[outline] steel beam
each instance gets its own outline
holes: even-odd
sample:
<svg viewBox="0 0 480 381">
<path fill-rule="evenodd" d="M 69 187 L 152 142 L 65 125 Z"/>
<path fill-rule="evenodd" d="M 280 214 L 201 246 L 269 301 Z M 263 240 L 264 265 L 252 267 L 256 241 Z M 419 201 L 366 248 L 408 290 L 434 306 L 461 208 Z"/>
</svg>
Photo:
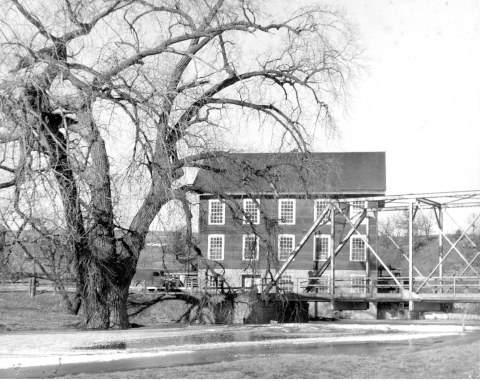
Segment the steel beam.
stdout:
<svg viewBox="0 0 480 381">
<path fill-rule="evenodd" d="M 268 294 L 273 287 L 273 285 L 277 283 L 278 280 L 294 259 L 306 242 L 315 231 L 322 223 L 322 221 L 326 216 L 332 208 L 330 203 L 323 211 L 305 235 L 300 242 L 291 253 L 283 265 L 270 282 L 268 283 L 263 292 L 264 295 Z"/>
<path fill-rule="evenodd" d="M 386 236 L 387 236 L 394 245 L 396 248 L 408 262 L 410 262 L 409 258 L 405 253 L 404 251 L 389 234 L 385 231 Z M 421 278 L 422 277 L 424 276 L 422 274 L 415 265 L 413 265 L 413 268 Z M 377 219 L 377 224 L 385 228 L 383 224 Z"/>
<path fill-rule="evenodd" d="M 440 205 L 438 208 L 438 217 L 437 219 L 439 231 L 439 237 L 438 241 L 439 243 L 439 269 L 440 287 L 441 285 L 440 290 L 442 290 L 442 283 L 441 279 L 443 276 L 443 259 L 442 261 L 443 255 L 443 224 L 443 209 Z"/>
<path fill-rule="evenodd" d="M 370 245 L 360 232 L 357 229 L 350 219 L 350 218 L 346 216 L 340 208 L 336 205 L 333 206 L 338 209 L 340 213 L 344 216 L 345 220 L 346 220 L 365 243 L 367 247 L 368 247 L 385 269 L 399 287 L 403 290 L 403 287 L 398 280 L 393 274 L 382 260 L 380 257 Z"/>
<path fill-rule="evenodd" d="M 474 190 L 472 191 L 448 192 L 427 193 L 411 194 L 388 195 L 382 196 L 373 196 L 350 198 L 343 198 L 338 199 L 339 202 L 364 201 L 378 201 L 411 200 L 416 200 L 420 198 L 424 198 L 428 199 L 433 198 L 458 197 L 466 197 L 470 198 L 476 196 L 480 196 L 480 190 Z"/>
<path fill-rule="evenodd" d="M 410 202 L 409 207 L 409 298 L 411 299 L 413 295 L 413 217 L 414 219 L 413 212 L 413 202 Z M 413 302 L 409 301 L 409 310 L 412 311 L 413 309 Z"/>
<path fill-rule="evenodd" d="M 435 207 L 441 207 L 442 204 L 428 199 L 426 198 L 417 198 L 417 203 L 418 201 L 432 206 Z"/>
<path fill-rule="evenodd" d="M 461 273 L 461 274 L 457 276 L 457 278 L 461 278 L 468 268 L 475 260 L 480 254 L 480 252 L 477 252 L 473 259 L 469 262 L 469 266 L 465 267 L 465 268 Z M 451 290 L 451 286 L 447 291 L 447 293 Z"/>
<path fill-rule="evenodd" d="M 453 250 L 454 249 L 459 253 L 461 257 L 465 260 L 463 256 L 459 252 L 456 248 L 456 244 L 462 239 L 465 234 L 465 233 L 476 221 L 480 216 L 479 214 L 472 222 L 468 227 L 464 233 L 456 240 L 455 244 L 452 244 L 449 239 L 445 237 L 450 244 L 451 245 L 452 245 L 448 252 L 443 256 L 442 261 L 443 262 Z M 419 291 L 431 277 L 435 272 L 439 266 L 440 264 L 439 262 L 434 269 L 427 277 L 416 291 L 417 295 Z M 467 263 L 467 267 L 472 267 L 468 264 L 468 260 Z M 429 216 L 426 217 L 430 219 L 431 220 Z M 474 272 L 478 274 L 474 269 Z"/>
<path fill-rule="evenodd" d="M 336 256 L 343 248 L 350 238 L 356 231 L 353 227 L 342 240 L 337 247 L 334 252 L 323 264 L 318 271 L 314 275 L 315 278 L 319 278 L 323 274 L 330 264 L 333 256 Z M 366 210 L 364 210 L 355 224 L 357 228 L 362 222 L 366 215 Z M 316 282 L 314 279 L 305 289 L 307 293 L 312 289 Z"/>
<path fill-rule="evenodd" d="M 334 307 L 333 302 L 334 304 L 335 296 L 335 283 L 336 285 L 335 278 L 335 254 L 334 256 L 335 250 L 335 215 L 336 213 L 334 208 L 331 208 L 330 214 L 331 230 L 331 252 L 330 250 L 331 256 L 331 278 L 330 280 L 331 284 L 332 306 L 333 307 Z"/>
<path fill-rule="evenodd" d="M 456 204 L 444 203 L 442 204 L 444 209 L 447 208 L 449 209 L 458 208 L 480 207 L 480 202 L 474 202 L 470 203 L 460 203 Z M 408 207 L 407 203 L 402 205 L 398 205 L 388 206 L 382 207 L 382 211 L 408 211 Z M 424 208 L 427 209 L 433 209 L 434 207 L 430 205 L 429 205 Z"/>
<path fill-rule="evenodd" d="M 452 222 L 454 222 L 457 227 L 461 232 L 462 233 L 464 232 L 463 228 L 451 217 L 449 213 L 445 210 L 445 214 L 450 218 Z M 465 234 L 465 238 L 472 244 L 474 248 L 476 248 L 476 244 L 471 240 L 467 234 Z"/>
<path fill-rule="evenodd" d="M 459 255 L 459 256 L 466 262 L 468 267 L 469 265 L 467 260 L 463 255 L 456 247 L 457 243 L 463 238 L 464 234 L 453 244 L 443 232 L 441 229 L 439 231 L 443 237 L 451 246 L 451 247 L 448 252 L 450 254 L 451 250 L 455 250 Z M 420 205 L 420 208 L 424 214 L 429 220 L 433 222 L 433 221 L 425 212 Z M 470 265 L 470 268 L 474 271 L 476 275 L 480 278 L 480 274 L 472 267 Z M 443 224 L 443 219 L 440 212 L 440 220 Z M 479 217 L 478 215 L 474 221 L 475 222 L 480 216 L 479 214 Z M 443 263 L 443 259 L 439 264 L 441 266 Z"/>
</svg>

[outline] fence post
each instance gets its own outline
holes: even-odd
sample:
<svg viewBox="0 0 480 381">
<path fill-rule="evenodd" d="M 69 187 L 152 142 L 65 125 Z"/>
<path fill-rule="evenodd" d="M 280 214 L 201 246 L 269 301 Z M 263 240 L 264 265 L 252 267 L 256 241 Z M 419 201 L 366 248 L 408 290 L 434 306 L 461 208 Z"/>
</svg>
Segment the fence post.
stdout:
<svg viewBox="0 0 480 381">
<path fill-rule="evenodd" d="M 29 294 L 32 299 L 35 296 L 36 292 L 36 277 L 30 277 L 29 280 Z"/>
</svg>

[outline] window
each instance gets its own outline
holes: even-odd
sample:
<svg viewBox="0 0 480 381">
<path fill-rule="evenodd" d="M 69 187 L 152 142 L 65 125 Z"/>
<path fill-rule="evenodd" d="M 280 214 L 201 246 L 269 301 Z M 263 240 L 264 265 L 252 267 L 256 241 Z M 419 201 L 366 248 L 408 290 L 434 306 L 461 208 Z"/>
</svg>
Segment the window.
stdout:
<svg viewBox="0 0 480 381">
<path fill-rule="evenodd" d="M 220 285 L 216 283 L 218 282 L 214 276 L 209 275 L 208 278 L 208 280 L 207 287 L 212 288 L 216 288 Z"/>
<path fill-rule="evenodd" d="M 224 258 L 224 235 L 220 235 L 214 234 L 216 235 L 209 235 L 208 238 L 208 259 L 215 260 L 223 260 Z"/>
<path fill-rule="evenodd" d="M 222 202 L 218 200 L 209 200 L 209 224 L 216 225 L 223 225 L 225 222 L 225 204 Z"/>
<path fill-rule="evenodd" d="M 295 200 L 291 199 L 280 199 L 279 202 L 279 216 L 280 224 L 292 225 L 295 224 Z"/>
<path fill-rule="evenodd" d="M 258 238 L 253 234 L 249 234 L 251 235 L 243 235 L 243 257 L 242 255 L 243 260 L 258 260 L 259 248 L 259 243 Z"/>
<path fill-rule="evenodd" d="M 253 275 L 250 274 L 246 275 L 242 275 L 242 287 L 245 288 L 252 288 L 253 286 L 257 286 L 257 290 L 262 290 L 263 286 L 262 284 L 262 280 L 260 275 Z"/>
<path fill-rule="evenodd" d="M 254 201 L 250 199 L 247 199 L 243 200 L 244 222 L 242 223 L 247 224 L 251 223 L 257 225 L 258 225 L 260 221 L 260 211 L 257 205 L 258 203 L 259 205 L 259 200 Z"/>
<path fill-rule="evenodd" d="M 365 261 L 366 259 L 366 248 L 365 241 L 361 238 L 364 237 L 365 239 L 365 236 L 360 236 L 356 235 L 358 236 L 352 236 L 350 239 L 350 261 Z"/>
<path fill-rule="evenodd" d="M 317 219 L 329 205 L 328 201 L 324 199 L 316 199 L 314 203 L 314 221 L 318 220 Z M 330 220 L 330 216 L 328 212 L 327 215 L 323 218 L 321 222 L 326 222 L 327 224 Z"/>
<path fill-rule="evenodd" d="M 293 251 L 295 242 L 295 235 L 283 234 L 278 236 L 278 257 L 280 261 L 285 261 L 289 256 L 292 251 Z"/>
<path fill-rule="evenodd" d="M 317 261 L 326 261 L 327 259 L 330 255 L 330 237 L 331 236 L 322 234 L 316 233 L 314 237 L 314 260 Z"/>
<path fill-rule="evenodd" d="M 278 282 L 278 287 L 285 292 L 293 292 L 293 286 L 294 282 L 293 275 L 287 271 L 285 271 L 279 279 Z"/>
<path fill-rule="evenodd" d="M 185 287 L 188 289 L 195 288 L 199 287 L 198 286 L 198 278 L 195 276 L 186 276 L 184 280 Z"/>
<path fill-rule="evenodd" d="M 361 214 L 367 206 L 365 201 L 354 201 L 350 203 L 350 219 L 354 221 L 358 219 L 359 218 Z M 365 218 L 362 222 L 362 225 L 365 221 Z"/>
<path fill-rule="evenodd" d="M 366 293 L 366 277 L 364 276 L 352 276 L 351 281 L 352 294 L 353 293 Z"/>
</svg>

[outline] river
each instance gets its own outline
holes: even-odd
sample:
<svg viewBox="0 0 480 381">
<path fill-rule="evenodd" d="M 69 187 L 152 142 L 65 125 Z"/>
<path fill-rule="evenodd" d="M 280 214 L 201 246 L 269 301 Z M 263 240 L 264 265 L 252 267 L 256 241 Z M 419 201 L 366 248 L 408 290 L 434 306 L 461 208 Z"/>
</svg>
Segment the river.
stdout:
<svg viewBox="0 0 480 381">
<path fill-rule="evenodd" d="M 436 347 L 457 345 L 480 340 L 480 322 L 468 322 L 464 327 L 460 323 L 438 322 L 376 321 L 372 322 L 344 321 L 340 322 L 314 322 L 303 324 L 242 325 L 228 326 L 182 326 L 176 325 L 138 328 L 125 331 L 97 331 L 17 332 L 0 334 L 0 378 L 40 378 L 81 373 L 96 373 L 152 367 L 184 366 L 236 360 L 244 358 L 293 353 L 328 354 L 373 355 L 388 352 L 412 352 Z"/>
</svg>

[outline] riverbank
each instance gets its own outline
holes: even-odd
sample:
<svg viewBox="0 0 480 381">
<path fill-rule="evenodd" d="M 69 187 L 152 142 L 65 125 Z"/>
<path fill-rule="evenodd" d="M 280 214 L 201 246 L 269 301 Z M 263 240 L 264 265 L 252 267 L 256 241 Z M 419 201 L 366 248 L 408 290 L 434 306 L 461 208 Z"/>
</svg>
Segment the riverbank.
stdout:
<svg viewBox="0 0 480 381">
<path fill-rule="evenodd" d="M 453 348 L 441 348 L 429 349 L 412 353 L 387 353 L 379 355 L 370 355 L 366 352 L 362 355 L 319 355 L 299 354 L 267 355 L 257 358 L 239 359 L 235 361 L 216 363 L 212 364 L 162 368 L 152 368 L 115 372 L 98 373 L 94 374 L 84 373 L 64 378 L 82 378 L 163 379 L 279 379 L 285 378 L 294 379 L 430 379 L 438 378 L 443 379 L 459 379 L 480 378 L 479 364 L 480 360 L 478 342 L 464 345 L 458 345 Z"/>
<path fill-rule="evenodd" d="M 303 354 L 315 363 L 313 356 L 338 355 L 361 356 L 368 355 L 376 357 L 394 353 L 405 356 L 405 361 L 409 361 L 407 355 L 435 348 L 442 352 L 443 348 L 450 347 L 452 364 L 460 364 L 455 354 L 467 350 L 474 353 L 480 337 L 480 327 L 476 321 L 465 325 L 448 325 L 441 321 L 435 324 L 416 324 L 404 321 L 376 324 L 371 321 L 344 322 L 319 322 L 303 324 L 238 325 L 234 326 L 178 326 L 134 329 L 126 331 L 76 331 L 30 332 L 5 332 L 0 334 L 0 376 L 4 378 L 17 378 L 64 376 L 88 372 L 89 376 L 83 375 L 78 377 L 110 377 L 109 372 L 119 371 L 128 372 L 137 368 L 162 368 L 160 378 L 175 378 L 176 368 L 187 365 L 214 364 L 220 377 L 223 362 L 231 363 L 248 358 L 252 361 L 259 361 L 263 358 L 272 357 L 273 361 L 283 361 L 282 356 L 288 353 L 292 355 Z M 157 378 L 154 374 L 158 369 L 149 374 L 129 373 L 117 375 L 122 378 Z M 256 377 L 266 378 L 265 373 L 259 370 Z M 469 358 L 467 370 L 472 370 Z M 175 373 L 162 375 L 168 370 Z M 200 375 L 206 369 L 199 368 Z M 480 358 L 476 355 L 476 365 Z M 405 378 L 400 373 L 397 378 Z M 186 371 L 178 370 L 179 375 Z M 244 377 L 254 376 L 249 373 Z M 313 370 L 318 366 L 312 364 Z"/>
</svg>

